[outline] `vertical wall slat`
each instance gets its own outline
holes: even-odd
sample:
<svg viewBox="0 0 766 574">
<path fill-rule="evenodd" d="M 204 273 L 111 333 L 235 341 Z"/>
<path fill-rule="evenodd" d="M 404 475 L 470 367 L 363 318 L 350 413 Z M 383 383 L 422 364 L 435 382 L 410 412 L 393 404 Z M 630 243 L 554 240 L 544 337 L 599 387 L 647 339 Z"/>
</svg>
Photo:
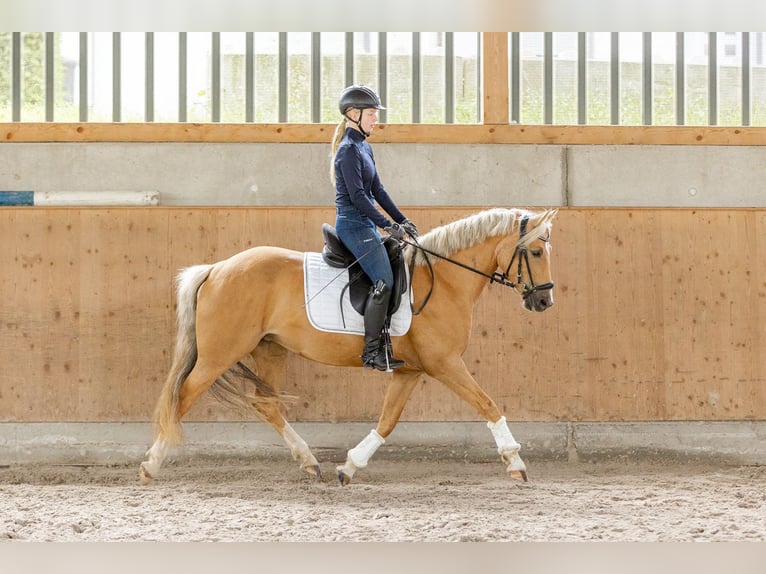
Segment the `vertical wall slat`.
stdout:
<svg viewBox="0 0 766 574">
<path fill-rule="evenodd" d="M 254 115 L 255 101 L 254 93 L 255 83 L 255 68 L 254 45 L 254 32 L 246 32 L 245 41 L 246 46 L 245 81 L 246 85 L 245 104 L 245 121 L 251 124 L 255 119 Z"/>
<path fill-rule="evenodd" d="M 587 123 L 587 36 L 585 32 L 578 32 L 577 59 L 577 90 L 578 124 L 583 125 Z"/>
<path fill-rule="evenodd" d="M 643 60 L 642 67 L 642 123 L 645 125 L 652 125 L 653 121 L 653 89 L 652 78 L 653 74 L 652 53 L 652 32 L 643 32 L 642 37 Z"/>
<path fill-rule="evenodd" d="M 618 125 L 620 122 L 620 67 L 619 41 L 619 32 L 611 32 L 610 77 L 610 120 L 612 125 Z"/>
<path fill-rule="evenodd" d="M 178 75 L 179 87 L 178 116 L 178 122 L 186 122 L 188 117 L 187 112 L 188 107 L 187 103 L 188 83 L 188 43 L 187 32 L 179 32 L 179 42 Z"/>
<path fill-rule="evenodd" d="M 685 95 L 686 91 L 685 84 L 685 36 L 684 32 L 677 32 L 676 35 L 676 125 L 685 125 Z"/>
<path fill-rule="evenodd" d="M 520 123 L 520 32 L 513 32 L 511 35 L 511 55 L 510 53 L 511 63 L 510 95 L 511 101 L 511 121 L 515 123 Z"/>
<path fill-rule="evenodd" d="M 709 56 L 708 67 L 708 124 L 712 126 L 718 124 L 718 69 L 717 46 L 717 32 L 711 32 L 707 34 L 709 39 L 708 56 Z"/>
<path fill-rule="evenodd" d="M 509 124 L 509 89 L 508 32 L 492 32 L 483 34 L 482 57 L 482 65 L 484 86 L 482 119 L 484 124 L 493 125 Z"/>
<path fill-rule="evenodd" d="M 285 124 L 288 120 L 287 105 L 288 98 L 287 94 L 288 88 L 288 41 L 286 32 L 279 32 L 278 64 L 279 70 L 278 114 L 278 121 Z"/>
<path fill-rule="evenodd" d="M 113 52 L 112 55 L 112 67 L 113 89 L 112 116 L 114 122 L 121 122 L 121 32 L 113 32 L 112 41 Z"/>
<path fill-rule="evenodd" d="M 742 32 L 742 53 L 741 68 L 742 78 L 741 91 L 742 89 L 741 99 L 742 117 L 741 122 L 743 126 L 749 126 L 751 122 L 751 93 L 750 95 L 751 83 L 750 40 L 750 32 Z"/>
<path fill-rule="evenodd" d="M 79 121 L 84 123 L 88 121 L 88 42 L 88 32 L 80 32 L 79 35 Z"/>
<path fill-rule="evenodd" d="M 146 32 L 145 35 L 145 122 L 154 122 L 154 32 Z"/>
<path fill-rule="evenodd" d="M 212 114 L 211 121 L 216 123 L 221 121 L 221 45 L 220 32 L 212 32 L 212 36 L 211 40 L 212 44 L 211 88 L 212 94 L 211 110 Z"/>
<path fill-rule="evenodd" d="M 420 123 L 421 119 L 421 86 L 422 82 L 421 75 L 421 38 L 419 32 L 412 32 L 412 123 Z"/>
<path fill-rule="evenodd" d="M 481 121 L 483 108 L 482 95 L 483 91 L 482 82 L 482 48 L 483 42 L 481 33 L 477 33 L 476 36 L 476 84 L 477 88 L 476 109 L 476 114 L 477 122 Z"/>
<path fill-rule="evenodd" d="M 543 124 L 553 124 L 553 32 L 545 32 L 543 36 L 544 40 L 544 66 L 543 83 L 544 103 Z"/>
<path fill-rule="evenodd" d="M 22 92 L 21 77 L 22 79 L 21 66 L 22 59 L 21 48 L 22 44 L 20 32 L 12 32 L 12 86 L 12 122 L 21 122 L 22 96 Z"/>
<path fill-rule="evenodd" d="M 455 65 L 454 34 L 452 31 L 445 33 L 445 123 L 450 124 L 455 123 Z"/>
<path fill-rule="evenodd" d="M 55 96 L 55 32 L 45 32 L 45 116 L 46 122 L 50 122 L 54 121 Z"/>
<path fill-rule="evenodd" d="M 345 32 L 345 45 L 344 68 L 344 87 L 354 84 L 354 32 Z"/>
<path fill-rule="evenodd" d="M 310 80 L 311 92 L 311 118 L 313 123 L 321 123 L 321 32 L 311 32 L 311 39 L 310 57 L 311 61 L 311 76 Z"/>
<path fill-rule="evenodd" d="M 387 91 L 388 89 L 387 75 L 388 65 L 388 43 L 387 32 L 378 32 L 378 92 L 380 97 L 383 98 L 384 104 L 388 97 Z M 380 122 L 385 123 L 387 120 L 387 110 L 380 110 L 379 117 Z"/>
</svg>

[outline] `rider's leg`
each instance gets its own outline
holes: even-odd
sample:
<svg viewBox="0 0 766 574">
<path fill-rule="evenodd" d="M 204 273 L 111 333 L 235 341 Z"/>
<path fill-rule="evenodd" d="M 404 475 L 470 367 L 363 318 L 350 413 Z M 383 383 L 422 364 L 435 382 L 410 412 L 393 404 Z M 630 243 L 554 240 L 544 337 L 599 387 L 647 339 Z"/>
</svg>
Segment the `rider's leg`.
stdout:
<svg viewBox="0 0 766 574">
<path fill-rule="evenodd" d="M 381 279 L 372 287 L 366 303 L 364 317 L 365 333 L 364 337 L 365 345 L 361 359 L 364 366 L 384 371 L 390 371 L 404 366 L 404 362 L 389 355 L 387 345 L 386 334 L 382 332 L 386 322 L 389 301 L 391 292 Z"/>
<path fill-rule="evenodd" d="M 336 219 L 336 228 L 339 238 L 354 255 L 362 268 L 374 283 L 365 306 L 365 345 L 361 361 L 366 366 L 386 371 L 401 367 L 404 363 L 392 357 L 386 344 L 386 338 L 382 332 L 385 325 L 391 291 L 393 286 L 393 274 L 387 252 L 380 235 L 372 222 L 368 219 L 345 215 Z"/>
</svg>

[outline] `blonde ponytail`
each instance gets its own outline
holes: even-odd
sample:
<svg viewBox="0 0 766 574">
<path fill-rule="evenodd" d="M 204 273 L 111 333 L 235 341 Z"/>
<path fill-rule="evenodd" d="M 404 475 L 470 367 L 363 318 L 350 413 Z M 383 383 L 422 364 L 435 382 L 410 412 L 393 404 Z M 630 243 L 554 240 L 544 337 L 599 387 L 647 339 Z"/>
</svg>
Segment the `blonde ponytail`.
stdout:
<svg viewBox="0 0 766 574">
<path fill-rule="evenodd" d="M 334 163 L 336 152 L 345 132 L 345 127 L 346 121 L 344 117 L 337 126 L 331 143 L 330 165 L 329 172 L 330 180 L 334 186 L 336 182 L 336 175 Z"/>
</svg>

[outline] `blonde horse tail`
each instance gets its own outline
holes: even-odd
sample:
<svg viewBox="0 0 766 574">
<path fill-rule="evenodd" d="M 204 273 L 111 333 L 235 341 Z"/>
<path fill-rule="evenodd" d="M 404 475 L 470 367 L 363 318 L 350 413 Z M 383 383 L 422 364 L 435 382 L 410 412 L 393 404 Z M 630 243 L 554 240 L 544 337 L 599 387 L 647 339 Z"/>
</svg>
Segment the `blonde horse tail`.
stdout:
<svg viewBox="0 0 766 574">
<path fill-rule="evenodd" d="M 162 390 L 154 415 L 158 438 L 162 437 L 170 445 L 178 444 L 183 440 L 179 412 L 179 394 L 182 386 L 197 361 L 196 318 L 197 295 L 200 287 L 207 279 L 214 265 L 197 265 L 182 270 L 177 277 L 177 333 L 173 363 Z"/>
</svg>

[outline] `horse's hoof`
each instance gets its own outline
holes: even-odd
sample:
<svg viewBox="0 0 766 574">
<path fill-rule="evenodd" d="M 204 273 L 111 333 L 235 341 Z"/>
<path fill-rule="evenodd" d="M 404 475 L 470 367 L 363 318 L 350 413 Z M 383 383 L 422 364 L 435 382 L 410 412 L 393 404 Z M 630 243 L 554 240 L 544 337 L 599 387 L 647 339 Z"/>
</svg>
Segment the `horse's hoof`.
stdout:
<svg viewBox="0 0 766 574">
<path fill-rule="evenodd" d="M 145 486 L 152 482 L 153 478 L 145 469 L 142 463 L 139 470 L 139 475 L 141 486 Z"/>
<path fill-rule="evenodd" d="M 341 486 L 347 486 L 349 483 L 350 485 L 351 477 L 341 470 L 342 471 L 338 471 L 338 478 Z"/>
<path fill-rule="evenodd" d="M 318 479 L 322 478 L 321 470 L 319 465 L 310 465 L 302 468 L 308 474 Z"/>
<path fill-rule="evenodd" d="M 526 470 L 509 470 L 508 473 L 510 477 L 521 482 L 528 482 L 528 479 Z"/>
</svg>

